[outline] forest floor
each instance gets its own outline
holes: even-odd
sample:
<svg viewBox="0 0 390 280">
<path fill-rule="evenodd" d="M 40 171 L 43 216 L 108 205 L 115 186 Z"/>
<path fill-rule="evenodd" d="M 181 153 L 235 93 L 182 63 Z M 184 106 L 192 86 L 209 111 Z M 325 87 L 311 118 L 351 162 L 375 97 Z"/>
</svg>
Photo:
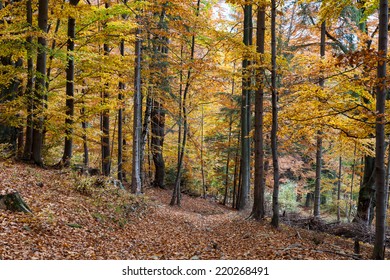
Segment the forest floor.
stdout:
<svg viewBox="0 0 390 280">
<path fill-rule="evenodd" d="M 148 188 L 145 195 L 137 197 L 111 186 L 99 187 L 95 177 L 78 177 L 73 171 L 59 170 L 45 170 L 29 165 L 7 161 L 0 161 L 0 192 L 8 192 L 12 189 L 18 191 L 34 214 L 16 213 L 0 209 L 0 259 L 196 259 L 314 259 L 318 260 L 351 259 L 355 258 L 353 240 L 313 231 L 291 227 L 283 224 L 277 229 L 271 228 L 269 219 L 261 222 L 246 219 L 248 213 L 236 212 L 213 201 L 183 195 L 181 207 L 169 206 L 171 191 Z M 368 259 L 372 252 L 372 245 L 361 243 L 360 259 Z"/>
</svg>

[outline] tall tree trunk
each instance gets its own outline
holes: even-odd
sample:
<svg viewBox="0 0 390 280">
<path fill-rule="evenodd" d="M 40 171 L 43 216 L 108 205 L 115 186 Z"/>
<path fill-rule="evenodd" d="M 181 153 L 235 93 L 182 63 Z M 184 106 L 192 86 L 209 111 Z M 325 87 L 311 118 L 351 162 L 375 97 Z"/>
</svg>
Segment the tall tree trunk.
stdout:
<svg viewBox="0 0 390 280">
<path fill-rule="evenodd" d="M 163 148 L 165 133 L 165 113 L 164 102 L 165 96 L 169 94 L 170 90 L 170 83 L 168 75 L 168 38 L 164 36 L 155 36 L 154 40 L 155 45 L 153 48 L 153 59 L 152 68 L 153 74 L 152 83 L 154 81 L 159 94 L 154 97 L 151 115 L 151 128 L 152 132 L 151 136 L 152 152 L 155 169 L 155 176 L 153 184 L 156 187 L 164 188 L 165 170 L 165 164 L 163 154 Z M 165 17 L 165 5 L 164 3 L 159 18 L 158 28 L 163 31 L 167 32 L 168 30 Z"/>
<path fill-rule="evenodd" d="M 376 259 L 384 260 L 385 255 L 386 223 L 386 210 L 387 188 L 385 184 L 385 165 L 384 161 L 385 155 L 385 125 L 386 121 L 385 116 L 387 88 L 386 75 L 388 32 L 388 0 L 380 0 L 379 7 L 379 34 L 378 49 L 379 59 L 377 69 L 377 77 L 378 81 L 376 99 L 376 110 L 377 114 L 376 119 L 375 171 L 376 183 L 376 212 L 375 235 L 375 240 L 373 254 L 373 258 Z"/>
<path fill-rule="evenodd" d="M 319 130 L 317 133 L 316 157 L 316 178 L 315 182 L 314 201 L 314 212 L 313 210 L 314 217 L 320 217 L 321 191 L 321 184 L 322 162 L 322 132 Z M 321 35 L 320 54 L 321 58 L 324 58 L 325 54 L 326 27 L 326 23 L 324 20 L 321 25 Z M 325 81 L 323 77 L 323 72 L 320 77 L 319 82 L 320 87 L 324 88 L 324 83 Z"/>
<path fill-rule="evenodd" d="M 260 220 L 264 218 L 265 214 L 264 203 L 265 187 L 264 156 L 264 138 L 263 127 L 264 109 L 263 105 L 264 97 L 264 87 L 263 83 L 264 75 L 264 70 L 263 65 L 258 68 L 259 74 L 258 72 L 257 88 L 255 98 L 255 139 L 254 143 L 255 147 L 255 167 L 254 190 L 254 202 L 251 216 L 256 220 Z M 264 55 L 265 47 L 265 6 L 263 5 L 258 8 L 257 17 L 257 51 L 260 55 Z M 262 65 L 263 60 L 262 56 L 258 64 Z"/>
<path fill-rule="evenodd" d="M 238 207 L 239 211 L 245 209 L 249 198 L 250 180 L 250 144 L 251 140 L 249 135 L 250 131 L 250 93 L 251 79 L 250 75 L 251 71 L 249 69 L 250 62 L 246 53 L 242 62 L 242 82 L 241 127 L 241 170 L 242 172 L 240 194 L 240 201 Z M 244 7 L 244 31 L 243 42 L 246 46 L 250 46 L 252 41 L 252 5 L 246 4 Z"/>
<path fill-rule="evenodd" d="M 74 55 L 73 55 L 75 43 L 74 44 L 75 36 L 75 30 L 76 22 L 74 17 L 70 16 L 68 18 L 68 29 L 67 52 L 67 57 L 66 80 L 66 107 L 65 130 L 65 136 L 64 153 L 62 158 L 62 162 L 64 166 L 69 166 L 72 157 L 73 147 L 73 139 L 74 105 Z M 70 0 L 70 4 L 74 6 L 78 4 L 79 0 Z"/>
<path fill-rule="evenodd" d="M 141 174 L 141 145 L 142 123 L 142 104 L 141 81 L 141 69 L 142 47 L 141 32 L 140 28 L 136 28 L 135 57 L 135 66 L 134 89 L 134 102 L 133 125 L 133 150 L 132 183 L 132 192 L 136 194 L 140 194 L 142 189 Z"/>
<path fill-rule="evenodd" d="M 102 135 L 101 139 L 102 165 L 102 173 L 105 177 L 110 175 L 111 156 L 110 149 L 110 114 L 109 109 L 104 109 L 102 113 L 101 121 Z M 108 83 L 106 83 L 103 92 L 103 106 L 106 106 L 109 101 Z M 109 56 L 110 50 L 109 46 L 106 42 L 103 46 L 104 54 L 105 56 Z M 110 7 L 110 1 L 108 1 L 104 4 L 106 9 Z"/>
<path fill-rule="evenodd" d="M 278 94 L 276 86 L 276 67 L 277 69 L 276 60 L 276 1 L 272 0 L 271 3 L 271 68 L 272 66 L 271 75 L 271 81 L 272 103 L 272 120 L 271 139 L 271 143 L 274 177 L 273 175 L 274 182 L 274 186 L 272 200 L 272 204 L 273 214 L 271 223 L 273 227 L 278 228 L 279 226 L 279 204 L 278 200 L 279 194 L 279 172 L 278 149 L 278 141 L 277 137 L 278 125 Z"/>
<path fill-rule="evenodd" d="M 32 151 L 32 158 L 35 164 L 43 166 L 42 154 L 43 144 L 43 114 L 45 106 L 46 86 L 46 52 L 47 42 L 45 37 L 38 37 L 38 44 L 37 65 L 36 69 L 37 75 L 34 94 L 34 103 L 33 110 L 34 120 Z M 48 0 L 39 0 L 38 15 L 38 26 L 41 31 L 47 34 L 48 10 Z"/>
<path fill-rule="evenodd" d="M 32 44 L 33 40 L 32 36 L 28 36 L 26 40 L 27 44 L 27 81 L 25 94 L 26 98 L 27 108 L 27 121 L 25 137 L 25 142 L 23 154 L 23 159 L 27 160 L 31 159 L 32 148 L 33 136 L 33 122 L 32 124 L 33 115 L 32 117 L 33 103 L 34 72 L 33 58 L 32 56 L 33 54 L 33 48 Z M 26 4 L 27 22 L 30 28 L 32 28 L 32 21 L 33 23 L 32 14 L 32 0 L 28 0 Z"/>
<path fill-rule="evenodd" d="M 124 177 L 123 174 L 123 146 L 124 142 L 123 137 L 123 124 L 124 120 L 123 115 L 124 108 L 123 99 L 123 92 L 125 89 L 125 84 L 121 81 L 118 86 L 119 88 L 118 99 L 119 103 L 118 116 L 118 153 L 117 166 L 118 172 L 117 176 L 119 181 L 122 182 Z M 124 40 L 121 40 L 120 45 L 120 52 L 121 56 L 124 56 L 125 46 Z"/>
</svg>

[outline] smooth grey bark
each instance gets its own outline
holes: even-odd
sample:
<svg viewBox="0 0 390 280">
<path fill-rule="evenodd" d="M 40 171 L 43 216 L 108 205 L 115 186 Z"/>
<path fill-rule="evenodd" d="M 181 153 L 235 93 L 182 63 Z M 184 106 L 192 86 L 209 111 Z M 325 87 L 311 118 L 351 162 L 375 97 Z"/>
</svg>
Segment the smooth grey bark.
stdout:
<svg viewBox="0 0 390 280">
<path fill-rule="evenodd" d="M 37 74 L 34 93 L 33 117 L 33 128 L 32 159 L 34 163 L 40 166 L 43 166 L 42 154 L 43 144 L 43 125 L 44 119 L 43 114 L 45 106 L 46 86 L 46 66 L 47 58 L 46 54 L 47 42 L 45 37 L 38 37 L 38 52 L 37 57 L 36 76 Z M 47 33 L 48 23 L 48 0 L 39 0 L 38 7 L 38 26 L 41 32 Z"/>
<path fill-rule="evenodd" d="M 384 260 L 385 256 L 386 224 L 386 211 L 387 187 L 385 184 L 385 134 L 385 125 L 386 121 L 385 116 L 387 88 L 386 75 L 387 64 L 388 24 L 388 0 L 380 0 L 379 5 L 379 28 L 378 55 L 377 78 L 378 82 L 376 90 L 376 133 L 375 156 L 376 198 L 376 211 L 375 234 L 375 238 L 373 254 L 373 259 Z"/>
<path fill-rule="evenodd" d="M 251 215 L 254 219 L 259 220 L 263 219 L 265 216 L 265 182 L 264 159 L 264 134 L 263 130 L 264 126 L 263 122 L 264 116 L 264 70 L 263 66 L 258 67 L 257 82 L 257 89 L 255 95 L 255 125 L 254 123 L 255 131 L 254 139 L 255 161 L 254 194 L 254 201 Z M 265 49 L 265 6 L 259 6 L 257 14 L 257 53 L 264 55 Z M 260 65 L 264 61 L 261 56 Z"/>
<path fill-rule="evenodd" d="M 142 47 L 141 32 L 140 28 L 136 28 L 135 37 L 136 35 L 135 48 L 135 60 L 134 93 L 134 97 L 133 130 L 133 141 L 132 176 L 131 189 L 134 194 L 140 194 L 142 189 L 141 174 L 141 146 L 142 124 L 142 103 L 141 80 L 141 69 Z"/>
<path fill-rule="evenodd" d="M 276 85 L 276 72 L 277 68 L 276 61 L 276 1 L 272 0 L 271 3 L 271 81 L 272 103 L 272 118 L 271 141 L 272 158 L 273 166 L 273 176 L 274 182 L 272 200 L 272 206 L 273 214 L 271 224 L 273 227 L 278 228 L 279 226 L 279 200 L 278 202 L 279 194 L 279 172 L 278 149 L 278 140 L 277 136 L 278 126 L 278 93 Z"/>
<path fill-rule="evenodd" d="M 240 189 L 239 202 L 237 206 L 238 211 L 246 208 L 249 199 L 250 179 L 250 144 L 251 140 L 249 135 L 250 131 L 250 93 L 251 79 L 250 75 L 251 71 L 249 70 L 250 62 L 246 54 L 244 57 L 242 63 L 242 83 L 241 118 L 241 185 Z M 244 19 L 243 42 L 246 46 L 250 46 L 252 43 L 252 31 L 253 27 L 252 22 L 252 5 L 246 4 L 244 7 Z"/>
</svg>

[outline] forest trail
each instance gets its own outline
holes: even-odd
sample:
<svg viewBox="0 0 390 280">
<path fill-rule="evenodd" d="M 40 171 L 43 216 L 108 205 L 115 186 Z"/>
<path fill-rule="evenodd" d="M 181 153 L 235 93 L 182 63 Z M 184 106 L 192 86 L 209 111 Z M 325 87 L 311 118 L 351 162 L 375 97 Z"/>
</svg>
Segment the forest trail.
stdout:
<svg viewBox="0 0 390 280">
<path fill-rule="evenodd" d="M 353 255 L 353 244 L 351 240 L 301 229 L 296 229 L 283 225 L 277 231 L 269 225 L 269 219 L 261 222 L 246 219 L 248 213 L 237 212 L 210 200 L 183 195 L 182 207 L 172 207 L 168 205 L 172 191 L 148 188 L 144 197 L 136 197 L 112 187 L 85 189 L 79 183 L 97 179 L 90 177 L 78 177 L 70 171 L 52 170 L 44 170 L 33 166 L 7 161 L 0 161 L 0 191 L 4 192 L 11 188 L 19 192 L 33 211 L 33 215 L 0 210 L 0 259 L 351 259 Z M 368 258 L 372 251 L 371 245 L 362 244 L 362 259 Z"/>
</svg>

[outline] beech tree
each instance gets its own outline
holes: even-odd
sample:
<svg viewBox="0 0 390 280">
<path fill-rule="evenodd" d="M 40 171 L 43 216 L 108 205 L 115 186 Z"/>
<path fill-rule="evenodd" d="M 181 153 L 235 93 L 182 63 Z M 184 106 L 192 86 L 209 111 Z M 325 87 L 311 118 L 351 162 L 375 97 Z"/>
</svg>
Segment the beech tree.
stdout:
<svg viewBox="0 0 390 280">
<path fill-rule="evenodd" d="M 314 212 L 313 210 L 314 217 L 320 216 L 321 194 L 321 184 L 322 162 L 322 132 L 318 130 L 317 134 L 316 155 L 316 176 L 315 180 L 314 203 Z M 325 55 L 326 31 L 326 23 L 324 20 L 321 24 L 321 32 L 320 55 L 323 59 Z M 320 73 L 319 85 L 323 90 L 325 81 L 322 73 Z"/>
<path fill-rule="evenodd" d="M 38 44 L 36 68 L 36 80 L 35 84 L 33 110 L 33 126 L 32 159 L 36 165 L 43 166 L 42 152 L 43 146 L 43 131 L 44 119 L 43 115 L 45 107 L 46 93 L 46 67 L 47 57 L 46 53 L 47 43 L 44 33 L 47 33 L 48 25 L 48 0 L 39 0 L 38 7 L 38 26 L 43 35 L 38 37 Z"/>
<path fill-rule="evenodd" d="M 255 159 L 254 196 L 254 200 L 252 212 L 252 217 L 258 220 L 263 219 L 265 215 L 265 183 L 264 160 L 264 87 L 264 68 L 262 65 L 264 61 L 263 57 L 265 50 L 265 10 L 266 6 L 262 4 L 258 6 L 257 17 L 257 27 L 256 31 L 257 51 L 261 56 L 260 58 L 257 76 L 257 88 L 255 98 L 255 137 L 254 145 Z"/>
<path fill-rule="evenodd" d="M 133 151 L 132 182 L 131 180 L 132 188 L 132 192 L 136 194 L 141 193 L 142 186 L 141 177 L 141 144 L 142 122 L 142 113 L 141 78 L 142 43 L 141 32 L 140 27 L 137 27 L 135 33 L 135 52 L 134 91 L 134 96 L 133 98 L 134 102 L 133 125 Z"/>
<path fill-rule="evenodd" d="M 249 135 L 250 129 L 251 104 L 250 99 L 251 85 L 252 79 L 251 74 L 251 70 L 249 69 L 250 63 L 249 53 L 245 53 L 242 62 L 242 83 L 241 116 L 241 183 L 239 195 L 239 201 L 237 209 L 242 210 L 247 206 L 250 186 L 250 144 L 251 140 Z M 244 18 L 243 41 L 244 45 L 248 47 L 252 45 L 252 33 L 253 29 L 252 16 L 252 4 L 244 4 Z"/>
<path fill-rule="evenodd" d="M 271 82 L 272 104 L 272 120 L 271 141 L 273 172 L 274 186 L 273 184 L 272 207 L 273 214 L 271 223 L 275 228 L 279 227 L 279 172 L 278 140 L 277 134 L 278 130 L 278 94 L 276 81 L 277 75 L 276 53 L 277 49 L 276 34 L 276 1 L 272 0 L 271 3 L 271 68 Z"/>
<path fill-rule="evenodd" d="M 66 108 L 65 131 L 65 136 L 64 153 L 62 159 L 62 164 L 69 167 L 72 156 L 73 150 L 73 140 L 74 106 L 74 55 L 73 57 L 74 48 L 76 21 L 74 17 L 70 16 L 68 18 L 68 29 L 67 52 L 67 57 L 66 80 Z M 75 6 L 78 4 L 79 0 L 70 0 L 70 5 Z"/>
<path fill-rule="evenodd" d="M 378 57 L 377 75 L 376 100 L 376 128 L 375 161 L 376 193 L 376 213 L 375 236 L 375 242 L 373 254 L 373 258 L 383 260 L 385 256 L 386 224 L 386 215 L 387 187 L 385 184 L 385 153 L 386 149 L 385 144 L 385 115 L 387 90 L 386 73 L 387 66 L 388 40 L 388 0 L 380 0 L 379 7 L 379 24 Z"/>
</svg>

